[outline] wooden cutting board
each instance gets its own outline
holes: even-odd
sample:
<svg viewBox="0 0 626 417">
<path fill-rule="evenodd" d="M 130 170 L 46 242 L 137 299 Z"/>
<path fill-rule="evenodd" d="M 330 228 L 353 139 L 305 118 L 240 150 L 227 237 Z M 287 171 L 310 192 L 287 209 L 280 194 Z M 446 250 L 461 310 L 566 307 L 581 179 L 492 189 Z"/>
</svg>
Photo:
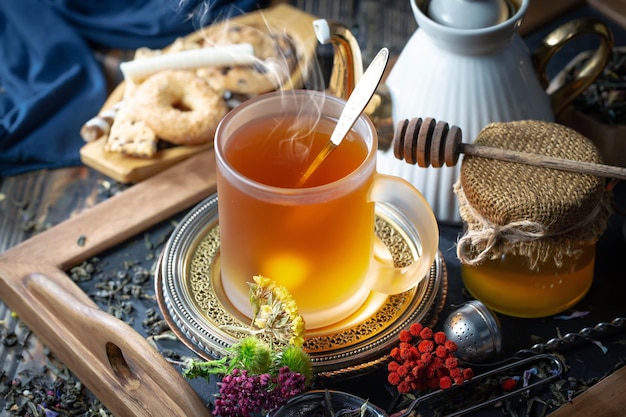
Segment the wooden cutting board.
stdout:
<svg viewBox="0 0 626 417">
<path fill-rule="evenodd" d="M 190 40 L 197 39 L 210 32 L 223 30 L 224 26 L 230 23 L 257 25 L 269 25 L 272 29 L 285 32 L 292 40 L 297 51 L 300 61 L 284 88 L 296 88 L 302 86 L 304 75 L 304 64 L 314 57 L 318 41 L 313 30 L 312 22 L 317 18 L 287 4 L 280 4 L 273 7 L 250 13 L 236 17 L 227 22 L 223 22 L 212 25 L 188 36 Z M 104 151 L 104 138 L 83 145 L 80 152 L 81 161 L 86 165 L 122 183 L 137 183 L 158 173 L 194 155 L 204 151 L 211 147 L 212 143 L 199 146 L 179 146 L 158 151 L 154 158 L 146 159 L 129 157 L 116 153 L 109 153 Z M 102 110 L 110 108 L 120 101 L 123 97 L 125 86 L 123 81 L 111 94 L 103 106 Z"/>
<path fill-rule="evenodd" d="M 554 412 L 549 415 L 549 417 L 613 417 L 626 416 L 626 367 L 623 367 L 612 374 L 597 384 L 593 386 L 578 396 L 570 403 L 562 406 Z"/>
</svg>

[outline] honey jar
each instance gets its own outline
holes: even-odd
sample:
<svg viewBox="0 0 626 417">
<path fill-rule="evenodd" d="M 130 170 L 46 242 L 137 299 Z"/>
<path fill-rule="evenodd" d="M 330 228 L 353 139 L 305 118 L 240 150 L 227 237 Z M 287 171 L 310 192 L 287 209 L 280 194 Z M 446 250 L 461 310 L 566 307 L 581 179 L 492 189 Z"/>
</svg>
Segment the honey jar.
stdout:
<svg viewBox="0 0 626 417">
<path fill-rule="evenodd" d="M 611 211 L 605 179 L 600 177 L 519 163 L 508 162 L 466 155 L 462 163 L 459 179 L 454 186 L 465 228 L 457 244 L 457 255 L 461 263 L 461 274 L 464 285 L 470 294 L 493 310 L 510 316 L 530 318 L 549 316 L 567 310 L 581 300 L 591 287 L 594 271 L 596 242 L 605 229 Z M 600 153 L 590 140 L 573 130 L 552 122 L 528 121 L 489 124 L 483 129 L 475 140 L 474 144 L 579 161 L 602 163 Z"/>
</svg>

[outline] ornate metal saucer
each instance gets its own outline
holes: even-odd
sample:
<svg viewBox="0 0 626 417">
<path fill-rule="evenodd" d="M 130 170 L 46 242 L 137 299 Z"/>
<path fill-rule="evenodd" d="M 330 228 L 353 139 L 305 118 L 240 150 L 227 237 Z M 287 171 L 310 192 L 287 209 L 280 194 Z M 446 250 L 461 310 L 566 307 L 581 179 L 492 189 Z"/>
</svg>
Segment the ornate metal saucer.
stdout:
<svg viewBox="0 0 626 417">
<path fill-rule="evenodd" d="M 217 205 L 217 196 L 213 195 L 201 202 L 184 217 L 168 240 L 156 269 L 155 285 L 158 303 L 167 322 L 182 342 L 199 355 L 207 359 L 212 359 L 222 356 L 224 351 L 244 335 L 230 330 L 224 330 L 224 326 L 245 326 L 250 324 L 250 319 L 233 307 L 225 295 L 221 283 L 219 268 L 219 248 L 220 244 Z M 361 309 L 343 321 L 321 329 L 307 330 L 304 347 L 311 356 L 315 372 L 322 377 L 330 377 L 368 370 L 383 362 L 391 349 L 397 342 L 397 335 L 401 330 L 418 321 L 431 327 L 436 321 L 447 296 L 447 273 L 442 254 L 438 255 L 427 276 L 415 287 L 401 294 L 390 296 L 372 295 Z M 389 249 L 396 263 L 410 262 L 418 251 L 415 244 L 407 241 L 403 232 L 377 209 L 376 233 Z"/>
</svg>

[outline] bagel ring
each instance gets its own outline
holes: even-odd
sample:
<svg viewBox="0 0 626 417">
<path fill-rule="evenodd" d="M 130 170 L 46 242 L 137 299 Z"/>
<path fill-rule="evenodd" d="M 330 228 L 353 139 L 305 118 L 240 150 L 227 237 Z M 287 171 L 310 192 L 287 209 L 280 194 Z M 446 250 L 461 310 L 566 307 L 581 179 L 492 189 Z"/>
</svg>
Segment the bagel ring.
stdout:
<svg viewBox="0 0 626 417">
<path fill-rule="evenodd" d="M 191 71 L 183 70 L 166 70 L 152 75 L 138 87 L 130 99 L 129 105 L 134 109 L 135 117 L 143 121 L 154 131 L 158 138 L 177 145 L 196 145 L 206 143 L 213 139 L 218 123 L 227 112 L 227 105 L 221 96 L 203 79 Z"/>
</svg>

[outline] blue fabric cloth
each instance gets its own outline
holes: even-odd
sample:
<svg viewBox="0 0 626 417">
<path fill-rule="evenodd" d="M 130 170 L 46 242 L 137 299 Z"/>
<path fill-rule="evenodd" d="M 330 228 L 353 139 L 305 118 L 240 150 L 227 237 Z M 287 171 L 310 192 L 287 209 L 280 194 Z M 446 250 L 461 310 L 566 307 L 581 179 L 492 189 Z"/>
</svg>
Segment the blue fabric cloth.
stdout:
<svg viewBox="0 0 626 417">
<path fill-rule="evenodd" d="M 135 49 L 140 47 L 161 48 L 198 28 L 214 21 L 266 6 L 266 1 L 244 0 L 229 1 L 221 0 L 0 0 L 0 176 L 14 175 L 38 169 L 80 165 L 79 149 L 85 144 L 80 136 L 80 127 L 98 112 L 107 97 L 107 87 L 103 72 L 93 53 L 93 47 Z"/>
</svg>

